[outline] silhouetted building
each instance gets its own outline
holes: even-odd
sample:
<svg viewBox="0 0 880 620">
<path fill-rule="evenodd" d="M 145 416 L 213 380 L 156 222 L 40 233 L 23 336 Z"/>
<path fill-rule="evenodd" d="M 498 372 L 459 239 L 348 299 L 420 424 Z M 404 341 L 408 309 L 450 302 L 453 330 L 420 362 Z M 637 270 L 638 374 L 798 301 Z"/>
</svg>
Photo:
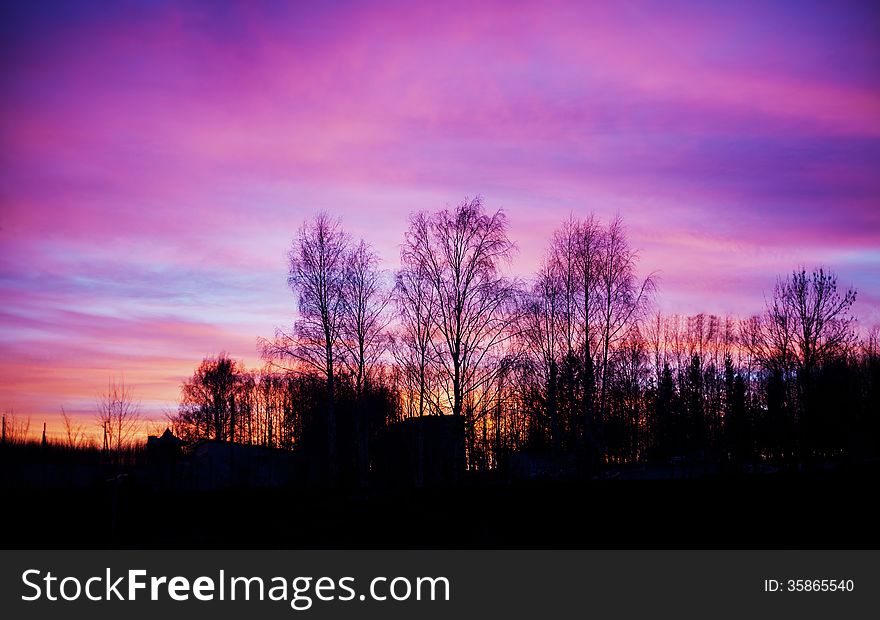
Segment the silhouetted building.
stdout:
<svg viewBox="0 0 880 620">
<path fill-rule="evenodd" d="M 161 436 L 150 435 L 147 439 L 147 450 L 152 454 L 164 453 L 179 454 L 182 446 L 182 441 L 173 434 L 170 428 L 166 428 Z"/>
<path fill-rule="evenodd" d="M 446 415 L 411 418 L 388 426 L 383 432 L 380 444 L 375 452 L 375 462 L 377 478 L 383 484 L 408 487 L 439 486 L 455 484 L 460 480 L 465 469 L 465 452 L 463 418 Z"/>
<path fill-rule="evenodd" d="M 165 490 L 179 487 L 181 482 L 181 476 L 186 467 L 181 463 L 182 455 L 182 441 L 173 434 L 167 427 L 161 436 L 148 436 L 146 445 L 147 453 L 147 481 L 155 490 Z"/>
<path fill-rule="evenodd" d="M 209 440 L 201 442 L 194 446 L 189 459 L 191 483 L 194 490 L 214 490 L 228 488 L 262 488 L 287 487 L 305 483 L 301 455 L 291 451 L 236 443 Z"/>
</svg>

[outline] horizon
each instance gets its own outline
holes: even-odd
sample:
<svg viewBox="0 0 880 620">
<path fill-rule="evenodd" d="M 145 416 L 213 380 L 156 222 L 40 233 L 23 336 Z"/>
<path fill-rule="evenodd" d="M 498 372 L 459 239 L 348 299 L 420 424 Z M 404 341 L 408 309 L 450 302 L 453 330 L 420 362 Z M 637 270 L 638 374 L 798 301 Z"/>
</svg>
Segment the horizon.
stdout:
<svg viewBox="0 0 880 620">
<path fill-rule="evenodd" d="M 798 267 L 829 266 L 841 287 L 859 290 L 854 312 L 864 330 L 880 323 L 880 91 L 880 8 L 869 3 L 728 6 L 724 3 L 639 3 L 607 7 L 522 2 L 506 14 L 493 3 L 414 7 L 399 3 L 267 8 L 237 4 L 133 4 L 3 8 L 2 171 L 0 175 L 0 287 L 7 302 L 0 312 L 0 407 L 60 433 L 61 406 L 88 425 L 109 377 L 124 377 L 148 418 L 176 409 L 181 386 L 203 358 L 224 351 L 250 368 L 260 364 L 255 340 L 292 323 L 297 303 L 287 284 L 286 253 L 301 223 L 320 210 L 341 218 L 346 231 L 374 245 L 388 271 L 395 269 L 409 213 L 453 206 L 466 196 L 482 195 L 489 210 L 504 208 L 518 252 L 510 272 L 529 279 L 554 231 L 568 215 L 623 216 L 631 245 L 640 251 L 639 274 L 659 272 L 655 309 L 684 315 L 702 312 L 743 318 L 760 312 L 777 279 Z"/>
</svg>

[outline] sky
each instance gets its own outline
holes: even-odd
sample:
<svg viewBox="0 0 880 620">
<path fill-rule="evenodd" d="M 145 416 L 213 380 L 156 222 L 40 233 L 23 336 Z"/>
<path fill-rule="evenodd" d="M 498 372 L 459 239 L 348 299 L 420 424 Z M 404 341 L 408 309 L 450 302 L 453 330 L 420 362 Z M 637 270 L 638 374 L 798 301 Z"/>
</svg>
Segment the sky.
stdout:
<svg viewBox="0 0 880 620">
<path fill-rule="evenodd" d="M 750 315 L 760 311 L 777 275 L 799 266 L 828 265 L 860 294 L 854 310 L 863 327 L 880 323 L 880 4 L 868 2 L 320 2 L 161 2 L 145 1 L 4 3 L 0 15 L 0 408 L 58 431 L 61 408 L 92 427 L 96 401 L 112 375 L 131 386 L 147 418 L 175 410 L 182 383 L 204 357 L 225 351 L 252 367 L 260 364 L 255 341 L 295 319 L 295 300 L 286 283 L 286 253 L 301 221 L 323 210 L 340 217 L 347 231 L 372 243 L 389 271 L 395 268 L 409 212 L 453 206 L 467 196 L 481 195 L 490 209 L 504 208 L 518 252 L 509 269 L 524 278 L 535 270 L 552 231 L 569 215 L 623 216 L 642 274 L 656 272 L 659 282 L 656 306 L 664 312 Z"/>
</svg>

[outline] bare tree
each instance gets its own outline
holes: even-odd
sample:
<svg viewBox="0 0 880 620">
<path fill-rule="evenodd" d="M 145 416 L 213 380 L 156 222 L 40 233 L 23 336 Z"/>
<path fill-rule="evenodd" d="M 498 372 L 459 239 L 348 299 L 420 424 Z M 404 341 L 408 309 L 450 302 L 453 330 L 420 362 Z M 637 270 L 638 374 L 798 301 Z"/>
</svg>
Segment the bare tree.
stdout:
<svg viewBox="0 0 880 620">
<path fill-rule="evenodd" d="M 609 364 L 609 354 L 616 343 L 626 337 L 631 327 L 642 318 L 651 294 L 654 289 L 654 278 L 650 275 L 640 282 L 636 276 L 637 252 L 631 249 L 627 242 L 622 218 L 617 217 L 609 225 L 601 243 L 602 256 L 598 273 L 597 291 L 599 296 L 597 310 L 600 350 L 600 411 L 605 413 Z"/>
<path fill-rule="evenodd" d="M 820 266 L 809 274 L 803 269 L 794 272 L 787 278 L 778 280 L 774 296 L 775 316 L 782 316 L 791 329 L 795 358 L 801 372 L 808 375 L 829 356 L 839 352 L 856 340 L 855 329 L 855 318 L 849 313 L 858 293 L 852 287 L 841 294 L 838 290 L 836 275 Z"/>
<path fill-rule="evenodd" d="M 74 421 L 72 417 L 68 416 L 64 408 L 62 406 L 62 419 L 65 431 L 65 441 L 67 447 L 73 449 L 77 448 L 84 443 L 84 434 L 85 436 L 84 426 Z"/>
<path fill-rule="evenodd" d="M 433 289 L 435 304 L 433 321 L 437 336 L 432 342 L 438 365 L 451 385 L 450 400 L 454 417 L 462 415 L 464 403 L 470 392 L 493 380 L 500 369 L 497 365 L 483 365 L 486 356 L 509 338 L 513 316 L 510 306 L 515 288 L 511 282 L 499 274 L 499 262 L 509 259 L 514 247 L 507 237 L 507 220 L 502 210 L 487 215 L 480 198 L 462 201 L 454 210 L 443 210 L 432 215 L 418 214 L 412 217 L 402 252 L 404 266 L 425 277 Z"/>
<path fill-rule="evenodd" d="M 428 396 L 433 346 L 434 320 L 436 308 L 436 295 L 435 288 L 429 279 L 426 267 L 418 264 L 403 267 L 397 274 L 395 288 L 395 297 L 400 325 L 400 336 L 396 339 L 394 351 L 395 357 L 402 366 L 407 381 L 413 385 L 413 396 L 416 403 L 415 410 L 420 418 L 427 413 L 430 401 Z"/>
<path fill-rule="evenodd" d="M 566 354 L 573 355 L 578 347 L 579 332 L 578 325 L 578 318 L 581 313 L 581 292 L 584 282 L 591 282 L 589 276 L 585 281 L 583 269 L 586 264 L 587 273 L 592 273 L 590 259 L 584 260 L 583 250 L 590 248 L 589 241 L 584 246 L 584 236 L 587 225 L 569 216 L 558 230 L 554 232 L 543 270 L 554 273 L 554 279 L 558 281 L 559 295 L 559 303 L 558 312 L 561 319 L 562 337 Z"/>
<path fill-rule="evenodd" d="M 603 250 L 606 246 L 606 234 L 596 216 L 591 213 L 585 220 L 575 223 L 570 229 L 575 242 L 575 268 L 578 274 L 575 280 L 580 286 L 580 298 L 573 308 L 580 311 L 581 339 L 580 355 L 582 391 L 580 444 L 583 449 L 595 444 L 594 413 L 595 378 L 594 341 L 599 330 L 593 326 L 599 315 L 600 296 L 599 291 L 601 278 L 607 257 Z M 607 365 L 607 354 L 604 360 Z"/>
<path fill-rule="evenodd" d="M 593 367 L 593 342 L 595 335 L 592 328 L 599 314 L 600 295 L 599 290 L 602 279 L 608 249 L 606 232 L 592 213 L 584 220 L 575 224 L 570 234 L 574 235 L 576 247 L 576 262 L 574 267 L 579 270 L 577 281 L 580 286 L 580 303 L 575 306 L 581 313 L 583 355 L 588 366 Z"/>
<path fill-rule="evenodd" d="M 3 416 L 3 431 L 2 442 L 12 444 L 20 444 L 28 441 L 30 422 L 30 416 L 23 418 L 16 415 L 13 409 L 7 409 Z"/>
<path fill-rule="evenodd" d="M 796 370 L 801 374 L 809 374 L 828 356 L 841 351 L 855 340 L 855 319 L 849 314 L 857 292 L 850 288 L 841 295 L 837 289 L 837 279 L 834 274 L 820 267 L 808 275 L 804 269 L 792 272 L 789 276 L 777 280 L 772 299 L 766 302 L 766 309 L 762 316 L 752 318 L 742 329 L 743 343 L 754 357 L 766 367 L 788 373 Z"/>
<path fill-rule="evenodd" d="M 540 270 L 530 295 L 525 296 L 523 307 L 519 313 L 521 324 L 519 332 L 526 351 L 537 363 L 536 367 L 544 385 L 543 399 L 547 417 L 550 421 L 554 450 L 559 451 L 561 437 L 557 403 L 558 372 L 560 360 L 564 354 L 572 352 L 567 348 L 570 346 L 568 321 L 570 316 L 565 306 L 567 302 L 566 287 L 566 272 L 563 264 L 553 260 L 552 254 Z"/>
<path fill-rule="evenodd" d="M 365 242 L 361 241 L 348 255 L 342 299 L 343 311 L 341 324 L 342 330 L 342 342 L 346 352 L 344 360 L 355 382 L 356 395 L 361 396 L 365 385 L 387 348 L 387 342 L 384 331 L 391 319 L 385 311 L 390 299 L 390 294 L 386 289 L 382 280 L 382 275 L 378 268 L 379 258 Z"/>
<path fill-rule="evenodd" d="M 124 380 L 117 381 L 114 377 L 108 380 L 108 391 L 99 397 L 97 408 L 97 422 L 106 439 L 106 447 L 118 455 L 126 448 L 131 445 L 136 435 L 140 432 L 141 424 L 139 405 L 134 399 L 131 387 L 125 384 Z"/>
<path fill-rule="evenodd" d="M 326 381 L 326 421 L 328 473 L 332 479 L 336 474 L 336 436 L 335 385 L 337 370 L 342 344 L 341 339 L 345 309 L 346 274 L 348 265 L 349 237 L 342 229 L 339 221 L 321 213 L 301 227 L 289 253 L 289 272 L 288 283 L 298 299 L 299 316 L 294 324 L 292 334 L 277 328 L 274 341 L 260 340 L 263 355 L 271 360 L 292 360 L 297 364 L 319 372 Z"/>
<path fill-rule="evenodd" d="M 371 380 L 379 362 L 388 347 L 384 331 L 389 321 L 389 315 L 385 311 L 391 295 L 383 285 L 381 273 L 378 268 L 379 258 L 363 240 L 347 254 L 342 299 L 341 341 L 345 350 L 344 361 L 355 383 L 355 432 L 359 483 L 364 487 L 367 483 L 369 464 L 368 444 L 369 440 L 369 421 L 365 413 L 363 400 L 365 385 Z"/>
</svg>

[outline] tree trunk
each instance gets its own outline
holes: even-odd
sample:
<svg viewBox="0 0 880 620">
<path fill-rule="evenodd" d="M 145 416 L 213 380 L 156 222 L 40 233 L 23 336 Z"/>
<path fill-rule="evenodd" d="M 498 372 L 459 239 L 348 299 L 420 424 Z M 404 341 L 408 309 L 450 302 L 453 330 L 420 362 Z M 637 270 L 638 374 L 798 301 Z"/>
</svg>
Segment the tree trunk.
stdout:
<svg viewBox="0 0 880 620">
<path fill-rule="evenodd" d="M 327 440 L 328 444 L 327 455 L 327 471 L 330 484 L 335 484 L 337 475 L 336 440 L 335 394 L 335 389 L 334 372 L 332 358 L 328 359 L 327 376 Z"/>
</svg>

